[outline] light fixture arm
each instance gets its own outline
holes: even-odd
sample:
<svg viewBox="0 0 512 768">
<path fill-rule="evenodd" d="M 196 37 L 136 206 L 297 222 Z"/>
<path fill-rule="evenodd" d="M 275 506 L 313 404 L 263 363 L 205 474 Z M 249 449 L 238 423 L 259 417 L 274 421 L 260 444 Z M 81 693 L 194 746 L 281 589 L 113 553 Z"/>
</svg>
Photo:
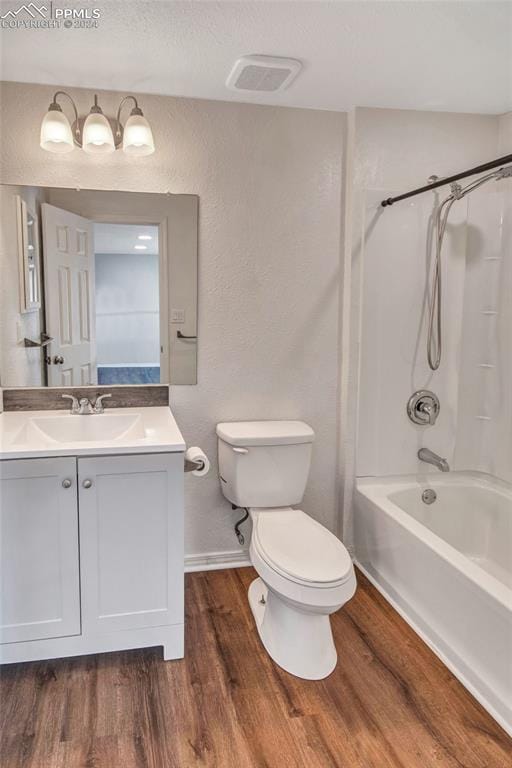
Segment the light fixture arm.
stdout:
<svg viewBox="0 0 512 768">
<path fill-rule="evenodd" d="M 52 102 L 49 107 L 49 111 L 58 111 L 62 112 L 62 108 L 58 102 L 57 99 L 58 96 L 64 96 L 68 98 L 73 108 L 75 117 L 74 125 L 75 127 L 75 135 L 77 143 L 81 146 L 81 133 L 79 123 L 79 117 L 77 108 L 75 103 L 72 97 L 65 91 L 60 90 L 54 93 Z"/>
<path fill-rule="evenodd" d="M 117 113 L 116 120 L 116 138 L 120 139 L 122 135 L 122 127 L 120 122 L 121 110 L 127 100 L 133 100 L 134 106 L 130 114 L 131 115 L 138 115 L 143 116 L 143 111 L 139 108 L 137 100 L 134 96 L 128 95 L 121 100 Z"/>
<path fill-rule="evenodd" d="M 103 112 L 98 102 L 98 95 L 94 93 L 94 103 L 90 110 L 91 115 L 92 114 L 103 114 Z"/>
</svg>

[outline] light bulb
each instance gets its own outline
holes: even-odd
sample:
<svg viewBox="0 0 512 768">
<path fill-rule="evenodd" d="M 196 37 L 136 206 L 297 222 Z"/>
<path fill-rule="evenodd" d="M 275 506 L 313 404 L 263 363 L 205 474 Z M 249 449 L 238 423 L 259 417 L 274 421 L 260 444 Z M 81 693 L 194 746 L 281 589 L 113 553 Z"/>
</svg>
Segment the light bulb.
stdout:
<svg viewBox="0 0 512 768">
<path fill-rule="evenodd" d="M 50 109 L 46 114 L 41 124 L 40 141 L 40 145 L 44 150 L 55 153 L 66 153 L 72 151 L 74 147 L 71 127 L 67 118 L 60 109 Z"/>
<path fill-rule="evenodd" d="M 107 153 L 115 151 L 114 139 L 111 127 L 106 117 L 102 114 L 98 112 L 91 112 L 86 118 L 83 129 L 83 148 L 86 153 Z"/>
<path fill-rule="evenodd" d="M 152 132 L 148 122 L 142 114 L 131 114 L 124 127 L 123 140 L 123 148 L 124 152 L 134 155 L 139 155 L 139 156 L 152 154 L 155 150 L 154 142 Z"/>
</svg>

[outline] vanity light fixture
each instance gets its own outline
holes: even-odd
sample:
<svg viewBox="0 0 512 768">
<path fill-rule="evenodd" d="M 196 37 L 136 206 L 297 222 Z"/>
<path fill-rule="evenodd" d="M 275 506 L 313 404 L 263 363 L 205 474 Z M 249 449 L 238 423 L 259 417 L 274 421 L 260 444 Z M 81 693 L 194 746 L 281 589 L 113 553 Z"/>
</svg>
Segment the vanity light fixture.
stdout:
<svg viewBox="0 0 512 768">
<path fill-rule="evenodd" d="M 135 244 L 134 249 L 139 250 L 146 250 L 147 248 L 147 246 L 145 245 L 136 245 Z"/>
<path fill-rule="evenodd" d="M 40 146 L 47 151 L 55 153 L 65 153 L 71 151 L 76 145 L 89 154 L 109 153 L 121 148 L 128 154 L 139 156 L 152 154 L 155 150 L 151 128 L 138 104 L 137 99 L 130 95 L 121 99 L 116 118 L 106 117 L 98 103 L 98 96 L 94 95 L 94 103 L 86 117 L 80 117 L 74 99 L 66 91 L 57 91 L 41 124 Z M 64 96 L 71 102 L 74 114 L 74 121 L 72 126 L 57 99 Z M 134 105 L 124 127 L 120 120 L 122 108 L 128 100 L 132 100 Z"/>
<path fill-rule="evenodd" d="M 152 236 L 151 235 L 147 235 L 141 234 L 142 235 L 138 235 L 138 240 L 148 240 L 146 241 L 152 240 Z"/>
</svg>

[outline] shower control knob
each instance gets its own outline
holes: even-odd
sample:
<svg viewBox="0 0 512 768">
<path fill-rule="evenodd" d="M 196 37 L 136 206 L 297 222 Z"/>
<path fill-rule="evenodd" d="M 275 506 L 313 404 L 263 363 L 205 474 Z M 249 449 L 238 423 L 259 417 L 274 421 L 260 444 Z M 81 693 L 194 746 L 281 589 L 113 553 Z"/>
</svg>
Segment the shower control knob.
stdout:
<svg viewBox="0 0 512 768">
<path fill-rule="evenodd" d="M 425 426 L 429 425 L 431 426 L 435 424 L 440 410 L 440 403 L 438 398 L 433 392 L 426 390 L 420 390 L 413 393 L 409 399 L 407 405 L 407 413 L 411 421 L 416 424 Z"/>
</svg>

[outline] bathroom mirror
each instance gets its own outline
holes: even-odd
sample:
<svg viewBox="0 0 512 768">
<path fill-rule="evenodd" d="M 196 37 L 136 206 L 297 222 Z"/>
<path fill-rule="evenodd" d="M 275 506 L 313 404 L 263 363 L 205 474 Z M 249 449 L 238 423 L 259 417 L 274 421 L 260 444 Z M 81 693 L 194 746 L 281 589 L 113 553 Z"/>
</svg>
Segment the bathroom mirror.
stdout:
<svg viewBox="0 0 512 768">
<path fill-rule="evenodd" d="M 196 196 L 2 185 L 0 213 L 0 382 L 3 387 L 113 385 L 124 384 L 196 384 L 197 378 L 197 241 L 198 200 Z"/>
</svg>

